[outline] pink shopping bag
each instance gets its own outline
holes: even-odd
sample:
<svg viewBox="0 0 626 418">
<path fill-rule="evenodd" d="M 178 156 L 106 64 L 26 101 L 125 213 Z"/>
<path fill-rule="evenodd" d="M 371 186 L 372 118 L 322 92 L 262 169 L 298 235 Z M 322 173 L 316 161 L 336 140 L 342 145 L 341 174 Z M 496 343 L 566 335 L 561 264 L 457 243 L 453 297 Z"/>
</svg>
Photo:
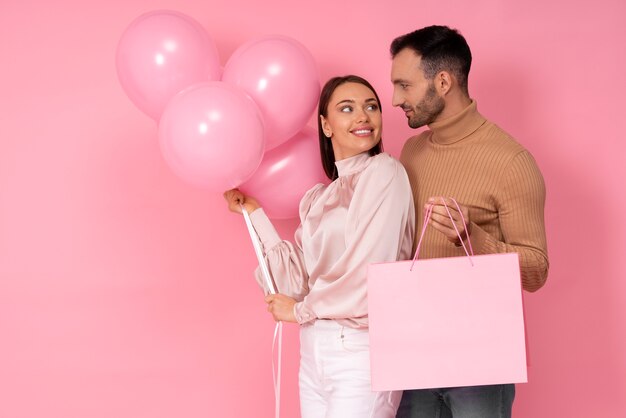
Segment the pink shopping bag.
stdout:
<svg viewBox="0 0 626 418">
<path fill-rule="evenodd" d="M 372 388 L 377 391 L 483 385 L 527 382 L 525 335 L 518 254 L 512 253 L 474 256 L 471 247 L 468 256 L 374 264 L 368 267 L 368 292 Z M 428 225 L 429 212 L 423 225 Z"/>
</svg>

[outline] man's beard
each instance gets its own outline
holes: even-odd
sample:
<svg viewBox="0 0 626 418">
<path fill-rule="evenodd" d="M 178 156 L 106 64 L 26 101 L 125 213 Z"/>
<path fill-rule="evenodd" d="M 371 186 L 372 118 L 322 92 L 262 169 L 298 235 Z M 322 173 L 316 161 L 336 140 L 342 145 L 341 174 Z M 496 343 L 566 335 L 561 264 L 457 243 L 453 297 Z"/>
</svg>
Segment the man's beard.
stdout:
<svg viewBox="0 0 626 418">
<path fill-rule="evenodd" d="M 413 116 L 409 118 L 408 123 L 411 128 L 416 129 L 434 122 L 444 109 L 445 103 L 443 99 L 436 94 L 434 83 L 431 83 L 425 96 L 418 104 L 413 107 Z"/>
</svg>

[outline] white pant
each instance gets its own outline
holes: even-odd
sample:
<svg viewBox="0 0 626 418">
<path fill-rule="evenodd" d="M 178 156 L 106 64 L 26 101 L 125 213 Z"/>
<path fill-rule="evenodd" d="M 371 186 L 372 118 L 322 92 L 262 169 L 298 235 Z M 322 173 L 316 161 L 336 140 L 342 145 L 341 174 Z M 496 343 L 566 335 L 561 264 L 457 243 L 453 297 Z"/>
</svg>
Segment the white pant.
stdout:
<svg viewBox="0 0 626 418">
<path fill-rule="evenodd" d="M 311 325 L 302 325 L 300 332 L 301 356 L 299 377 L 301 410 L 301 418 L 394 418 L 403 392 L 372 392 L 370 379 L 369 337 L 367 329 L 361 330 L 344 327 L 331 320 L 317 320 Z"/>
</svg>

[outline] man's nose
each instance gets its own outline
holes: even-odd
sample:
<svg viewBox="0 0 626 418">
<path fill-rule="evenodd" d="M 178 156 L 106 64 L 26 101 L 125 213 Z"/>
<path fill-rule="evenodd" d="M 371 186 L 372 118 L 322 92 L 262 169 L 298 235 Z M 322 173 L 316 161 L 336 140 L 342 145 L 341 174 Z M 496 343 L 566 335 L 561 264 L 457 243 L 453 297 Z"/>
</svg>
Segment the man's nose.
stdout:
<svg viewBox="0 0 626 418">
<path fill-rule="evenodd" d="M 402 106 L 404 102 L 404 100 L 400 94 L 394 88 L 394 91 L 392 97 L 392 106 L 397 107 Z"/>
</svg>

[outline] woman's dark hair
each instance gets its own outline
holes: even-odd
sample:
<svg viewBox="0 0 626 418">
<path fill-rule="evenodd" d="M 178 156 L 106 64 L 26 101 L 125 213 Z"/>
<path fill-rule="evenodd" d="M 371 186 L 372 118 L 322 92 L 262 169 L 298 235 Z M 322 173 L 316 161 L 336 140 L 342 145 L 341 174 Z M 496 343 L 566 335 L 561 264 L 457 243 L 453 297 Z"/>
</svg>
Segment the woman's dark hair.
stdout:
<svg viewBox="0 0 626 418">
<path fill-rule="evenodd" d="M 378 103 L 379 109 L 382 111 L 380 100 L 375 90 L 367 80 L 355 75 L 347 75 L 345 76 L 335 77 L 328 80 L 322 89 L 320 95 L 318 115 L 318 130 L 320 150 L 322 165 L 326 174 L 329 179 L 334 180 L 338 178 L 338 174 L 335 165 L 335 158 L 332 145 L 330 138 L 325 136 L 323 130 L 320 116 L 327 117 L 329 101 L 336 88 L 345 83 L 356 83 L 364 85 L 372 91 Z M 371 156 L 373 156 L 383 152 L 382 138 L 373 148 L 368 151 Z"/>
</svg>

